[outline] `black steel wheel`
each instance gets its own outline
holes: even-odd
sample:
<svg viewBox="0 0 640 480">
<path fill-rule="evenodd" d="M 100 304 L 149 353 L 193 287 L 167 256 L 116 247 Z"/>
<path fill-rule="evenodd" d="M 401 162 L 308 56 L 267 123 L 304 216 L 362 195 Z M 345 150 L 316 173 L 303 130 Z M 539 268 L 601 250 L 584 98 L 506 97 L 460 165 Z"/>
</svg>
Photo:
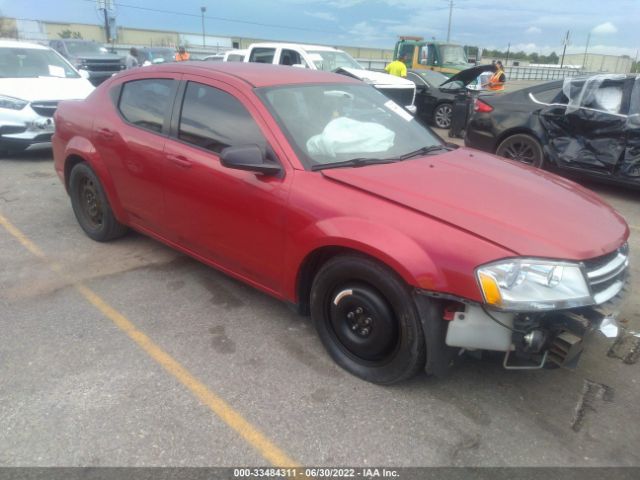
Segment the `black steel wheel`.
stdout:
<svg viewBox="0 0 640 480">
<path fill-rule="evenodd" d="M 532 136 L 525 134 L 516 134 L 506 138 L 501 142 L 496 151 L 497 155 L 529 165 L 537 168 L 541 168 L 543 164 L 543 151 L 539 142 Z"/>
<path fill-rule="evenodd" d="M 97 241 L 108 241 L 126 234 L 127 227 L 118 222 L 113 213 L 98 177 L 87 163 L 78 163 L 71 171 L 69 181 L 69 192 L 74 213 L 81 227 L 89 237 Z"/>
<path fill-rule="evenodd" d="M 435 108 L 433 115 L 433 122 L 438 128 L 447 129 L 451 128 L 452 110 L 452 105 L 449 103 L 442 103 Z"/>
<path fill-rule="evenodd" d="M 355 255 L 344 255 L 332 259 L 325 263 L 314 279 L 311 294 L 311 311 L 314 324 L 327 351 L 342 368 L 365 380 L 381 384 L 392 384 L 409 378 L 424 367 L 426 355 L 425 340 L 417 310 L 409 290 L 401 279 L 386 267 L 368 258 Z"/>
</svg>

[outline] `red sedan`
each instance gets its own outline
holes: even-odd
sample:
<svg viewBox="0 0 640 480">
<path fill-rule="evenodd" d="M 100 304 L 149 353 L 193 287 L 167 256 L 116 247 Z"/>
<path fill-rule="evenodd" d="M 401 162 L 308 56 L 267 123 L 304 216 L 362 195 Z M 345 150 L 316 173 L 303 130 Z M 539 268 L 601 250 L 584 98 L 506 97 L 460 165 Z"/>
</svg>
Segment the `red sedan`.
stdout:
<svg viewBox="0 0 640 480">
<path fill-rule="evenodd" d="M 540 368 L 548 364 L 575 365 L 585 336 L 611 314 L 625 289 L 628 266 L 628 228 L 623 218 L 591 192 L 557 176 L 473 150 L 452 149 L 400 107 L 363 82 L 330 73 L 257 64 L 199 62 L 156 66 L 128 71 L 109 79 L 84 101 L 63 102 L 56 111 L 53 144 L 56 169 L 69 194 L 79 225 L 96 241 L 114 240 L 131 227 L 296 306 L 301 313 L 310 313 L 324 346 L 339 365 L 365 380 L 387 384 L 405 379 L 422 369 L 442 375 L 462 349 L 503 351 L 506 368 Z"/>
</svg>

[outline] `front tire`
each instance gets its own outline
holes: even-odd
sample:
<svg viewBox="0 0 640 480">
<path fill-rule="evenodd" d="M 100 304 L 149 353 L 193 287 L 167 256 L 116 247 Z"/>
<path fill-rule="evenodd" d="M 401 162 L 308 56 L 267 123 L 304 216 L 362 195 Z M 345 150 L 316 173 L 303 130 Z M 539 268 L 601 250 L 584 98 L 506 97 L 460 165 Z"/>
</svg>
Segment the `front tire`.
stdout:
<svg viewBox="0 0 640 480">
<path fill-rule="evenodd" d="M 327 351 L 338 365 L 359 378 L 378 384 L 392 384 L 408 379 L 424 368 L 426 359 L 425 339 L 416 307 L 408 288 L 394 272 L 373 260 L 356 255 L 343 255 L 332 259 L 324 264 L 314 279 L 311 291 L 311 315 L 321 340 Z"/>
<path fill-rule="evenodd" d="M 520 162 L 540 169 L 543 165 L 544 156 L 541 144 L 532 136 L 525 134 L 516 134 L 506 138 L 501 142 L 496 151 L 496 155 Z"/>
<path fill-rule="evenodd" d="M 78 163 L 71 171 L 69 181 L 69 192 L 74 213 L 80 226 L 89 237 L 100 242 L 105 242 L 123 236 L 127 231 L 127 227 L 117 221 L 110 206 L 103 188 L 96 174 L 87 163 Z"/>
</svg>

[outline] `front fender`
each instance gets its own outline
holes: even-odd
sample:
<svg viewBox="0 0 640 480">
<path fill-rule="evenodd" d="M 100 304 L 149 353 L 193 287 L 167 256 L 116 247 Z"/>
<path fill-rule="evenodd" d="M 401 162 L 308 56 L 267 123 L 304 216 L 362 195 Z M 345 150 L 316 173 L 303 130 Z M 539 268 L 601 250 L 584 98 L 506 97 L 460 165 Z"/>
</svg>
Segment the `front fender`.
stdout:
<svg viewBox="0 0 640 480">
<path fill-rule="evenodd" d="M 386 225 L 355 217 L 336 217 L 316 222 L 297 232 L 291 232 L 287 253 L 287 272 L 297 272 L 285 279 L 285 294 L 288 298 L 297 300 L 297 284 L 301 268 L 307 259 L 319 249 L 330 247 L 339 247 L 360 252 L 376 259 L 385 264 L 401 276 L 407 284 L 420 288 L 437 291 L 444 288 L 442 282 L 443 276 L 425 250 L 410 237 Z"/>
<path fill-rule="evenodd" d="M 68 192 L 69 184 L 69 178 L 70 168 L 68 168 L 69 162 L 73 162 L 75 158 L 80 158 L 89 164 L 98 177 L 102 185 L 112 210 L 116 218 L 122 223 L 126 223 L 127 215 L 121 204 L 117 195 L 113 180 L 103 160 L 89 139 L 81 136 L 74 136 L 67 144 L 64 150 L 64 179 L 65 187 Z"/>
</svg>

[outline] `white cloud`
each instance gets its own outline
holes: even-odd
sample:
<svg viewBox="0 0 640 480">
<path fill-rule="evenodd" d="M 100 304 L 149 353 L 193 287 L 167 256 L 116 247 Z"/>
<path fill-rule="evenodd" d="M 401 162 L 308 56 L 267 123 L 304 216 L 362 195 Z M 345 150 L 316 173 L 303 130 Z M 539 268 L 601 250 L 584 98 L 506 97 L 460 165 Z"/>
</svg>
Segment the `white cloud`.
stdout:
<svg viewBox="0 0 640 480">
<path fill-rule="evenodd" d="M 354 37 L 354 40 L 358 40 L 362 41 L 371 40 L 377 39 L 381 37 L 380 33 L 380 29 L 370 24 L 366 21 L 362 21 L 355 24 L 348 32 Z"/>
<path fill-rule="evenodd" d="M 598 25 L 592 29 L 592 33 L 597 34 L 610 34 L 617 33 L 618 29 L 617 28 L 613 23 L 609 22 L 605 22 L 603 23 Z"/>
<path fill-rule="evenodd" d="M 333 22 L 337 21 L 337 17 L 333 14 L 328 12 L 313 11 L 315 12 L 305 11 L 304 14 L 308 16 L 328 21 L 333 21 Z"/>
<path fill-rule="evenodd" d="M 530 26 L 526 31 L 525 33 L 530 34 L 537 34 L 542 32 L 543 31 L 539 28 L 535 26 Z"/>
</svg>

